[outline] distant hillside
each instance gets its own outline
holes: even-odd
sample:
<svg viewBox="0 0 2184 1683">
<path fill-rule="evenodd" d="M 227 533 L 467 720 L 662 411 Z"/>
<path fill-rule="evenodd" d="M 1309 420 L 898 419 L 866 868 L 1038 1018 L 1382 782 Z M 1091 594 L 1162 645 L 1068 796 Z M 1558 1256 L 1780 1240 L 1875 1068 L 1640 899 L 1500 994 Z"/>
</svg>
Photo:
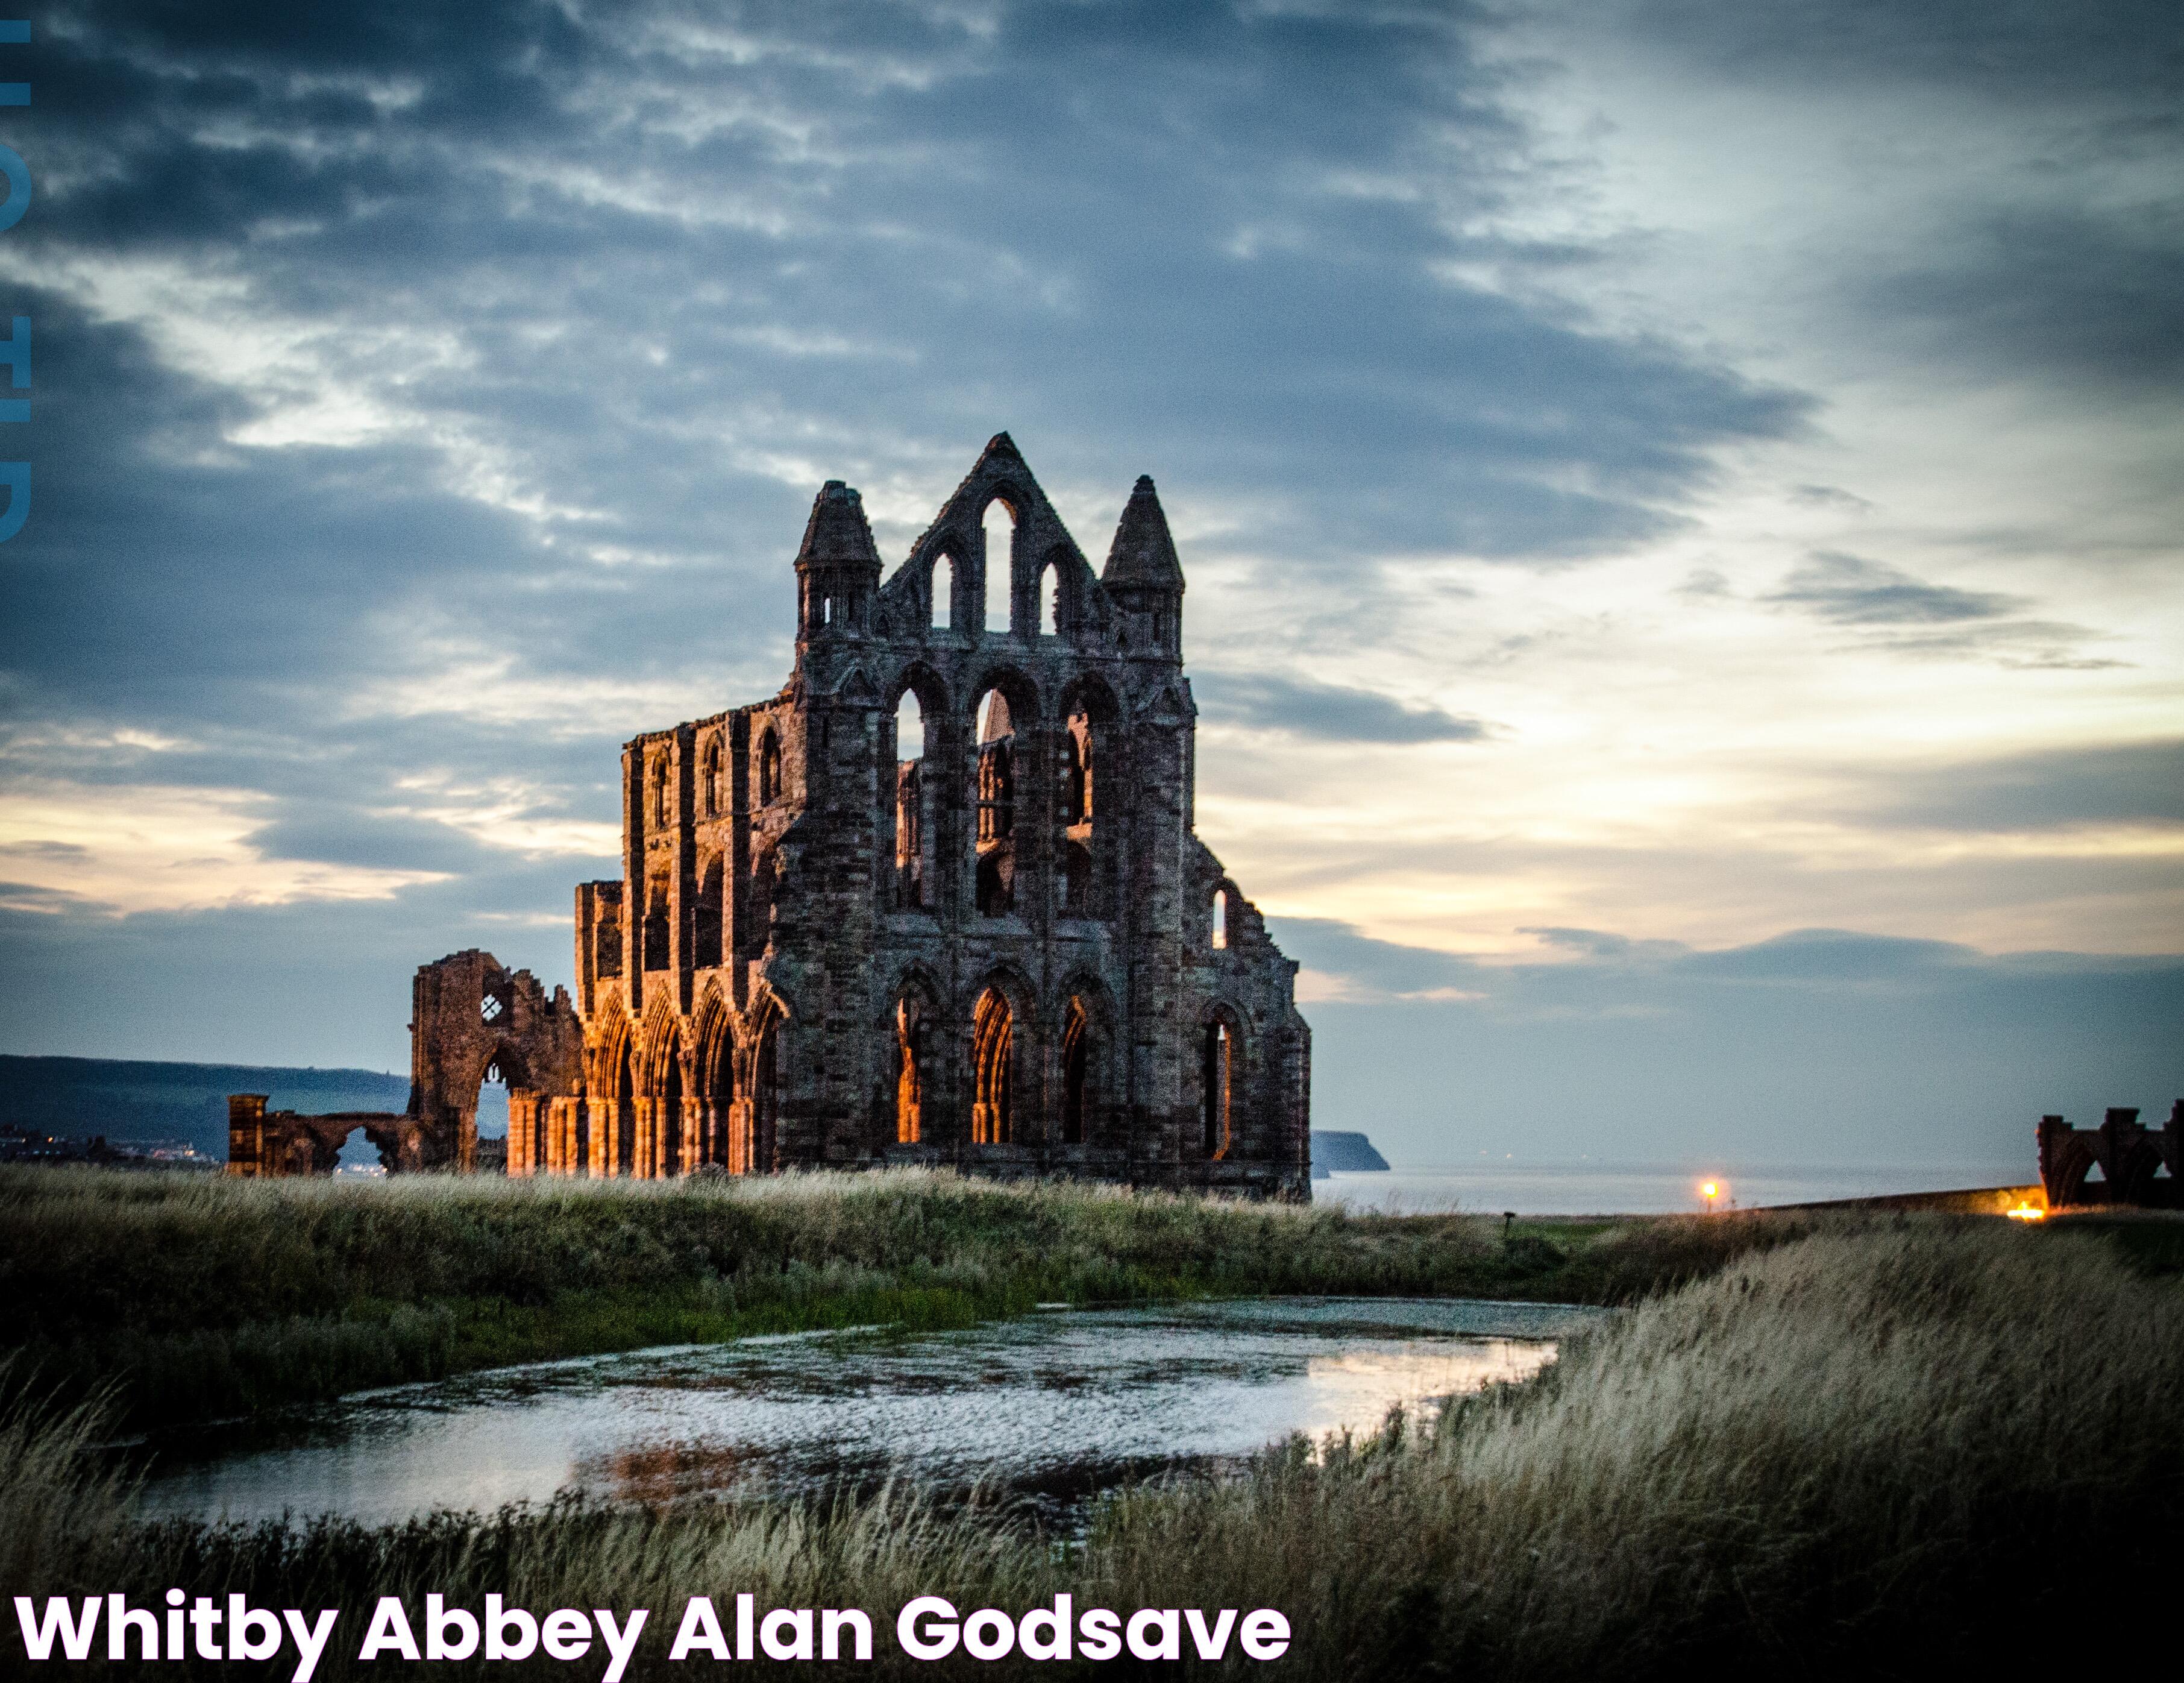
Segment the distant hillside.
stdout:
<svg viewBox="0 0 2184 1683">
<path fill-rule="evenodd" d="M 1373 1145 L 1367 1135 L 1360 1132 L 1312 1130 L 1310 1136 L 1312 1157 L 1315 1178 L 1322 1178 L 1322 1172 L 1354 1172 L 1389 1171 L 1391 1167 Z"/>
<path fill-rule="evenodd" d="M 362 1111 L 400 1112 L 408 1105 L 408 1077 L 367 1070 L 237 1066 L 0 1055 L 0 1120 L 70 1138 L 103 1134 L 111 1140 L 170 1138 L 186 1140 L 201 1151 L 224 1159 L 226 1151 L 226 1096 L 232 1092 L 270 1093 L 271 1107 L 310 1112 Z"/>
</svg>

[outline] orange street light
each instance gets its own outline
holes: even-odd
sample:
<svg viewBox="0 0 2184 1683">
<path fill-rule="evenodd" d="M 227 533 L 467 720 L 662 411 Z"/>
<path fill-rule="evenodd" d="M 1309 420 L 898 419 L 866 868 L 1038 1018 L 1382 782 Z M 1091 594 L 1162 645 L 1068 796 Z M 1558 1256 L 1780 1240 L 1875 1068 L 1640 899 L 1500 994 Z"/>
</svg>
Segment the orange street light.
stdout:
<svg viewBox="0 0 2184 1683">
<path fill-rule="evenodd" d="M 1717 1207 L 1717 1201 L 1720 1195 L 1721 1188 L 1717 1181 L 1708 1180 L 1702 1183 L 1699 1189 L 1709 1212 L 1714 1211 Z"/>
</svg>

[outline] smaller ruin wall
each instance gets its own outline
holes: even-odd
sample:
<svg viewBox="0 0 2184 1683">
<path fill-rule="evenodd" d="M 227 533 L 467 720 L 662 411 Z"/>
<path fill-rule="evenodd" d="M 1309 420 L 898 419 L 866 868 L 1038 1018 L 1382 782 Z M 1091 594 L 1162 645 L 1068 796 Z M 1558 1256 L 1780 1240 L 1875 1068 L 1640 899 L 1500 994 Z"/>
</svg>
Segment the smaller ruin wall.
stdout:
<svg viewBox="0 0 2184 1683">
<path fill-rule="evenodd" d="M 360 1129 L 378 1151 L 382 1165 L 389 1172 L 421 1168 L 421 1131 L 413 1118 L 392 1113 L 358 1112 L 302 1114 L 291 1111 L 268 1112 L 268 1095 L 239 1094 L 229 1095 L 229 1151 L 226 1173 L 240 1178 L 284 1178 L 333 1174 L 349 1136 Z"/>
<path fill-rule="evenodd" d="M 2097 1206 L 2184 1209 L 2184 1099 L 2175 1103 L 2166 1126 L 2156 1130 L 2139 1123 L 2137 1108 L 2110 1107 L 2098 1129 L 2075 1129 L 2060 1115 L 2043 1116 L 2036 1131 L 2041 1179 L 2050 1210 Z M 2097 1168 L 2102 1179 L 2088 1179 Z"/>
</svg>

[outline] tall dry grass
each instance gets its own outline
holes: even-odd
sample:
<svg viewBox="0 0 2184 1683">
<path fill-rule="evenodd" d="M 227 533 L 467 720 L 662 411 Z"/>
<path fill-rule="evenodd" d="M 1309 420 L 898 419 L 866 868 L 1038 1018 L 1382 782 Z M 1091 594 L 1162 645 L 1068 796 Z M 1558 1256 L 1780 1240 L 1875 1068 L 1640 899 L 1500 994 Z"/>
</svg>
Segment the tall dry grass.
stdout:
<svg viewBox="0 0 2184 1683">
<path fill-rule="evenodd" d="M 2095 1237 L 1917 1216 L 1819 1230 L 1728 1266 L 1574 1341 L 1541 1379 L 1319 1453 L 1298 1442 L 1272 1450 L 1245 1478 L 1145 1485 L 1108 1502 L 1082 1546 L 1060 1547 L 1000 1516 L 939 1512 L 900 1492 L 861 1505 L 618 1511 L 573 1507 L 390 1527 L 127 1528 L 82 1446 L 81 1415 L 11 1440 L 0 1481 L 0 1535 L 41 1514 L 82 1515 L 7 1562 L 6 1591 L 245 1589 L 263 1604 L 347 1606 L 353 1635 L 374 1596 L 439 1591 L 474 1606 L 498 1589 L 535 1608 L 649 1606 L 668 1625 L 687 1595 L 753 1591 L 763 1604 L 863 1607 L 874 1612 L 884 1669 L 950 1675 L 893 1655 L 887 1619 L 913 1593 L 1018 1609 L 1067 1589 L 1081 1605 L 1282 1608 L 1299 1634 L 1282 1673 L 1297 1677 L 1646 1677 L 1758 1669 L 1793 1676 L 1896 1676 L 2064 1660 L 2080 1673 L 2116 1659 L 2148 1612 L 2107 1595 L 2120 1565 L 2137 1590 L 2173 1578 L 2184 1511 L 2184 1300 L 2176 1282 L 2141 1278 Z M 678 1675 L 656 1628 L 644 1648 L 645 1675 Z"/>
<path fill-rule="evenodd" d="M 926 1330 L 1022 1311 L 1042 1301 L 1114 1303 L 1164 1297 L 1260 1294 L 1540 1295 L 1565 1261 L 1561 1251 L 1504 1246 L 1492 1223 L 1470 1216 L 1396 1218 L 1049 1183 L 1004 1185 L 918 1171 L 650 1183 L 417 1177 L 376 1182 L 251 1181 L 22 1169 L 0 1176 L 0 1346 L 25 1352 L 29 1369 L 79 1396 L 114 1384 L 125 1418 L 149 1423 L 231 1414 L 479 1367 L 672 1342 L 878 1322 Z"/>
</svg>

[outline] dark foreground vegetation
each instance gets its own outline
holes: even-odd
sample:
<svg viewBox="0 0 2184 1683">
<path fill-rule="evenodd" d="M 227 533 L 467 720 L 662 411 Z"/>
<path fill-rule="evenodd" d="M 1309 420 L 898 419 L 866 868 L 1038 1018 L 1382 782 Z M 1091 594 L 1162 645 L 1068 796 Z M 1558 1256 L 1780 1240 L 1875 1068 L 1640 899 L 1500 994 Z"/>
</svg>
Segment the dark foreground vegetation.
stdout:
<svg viewBox="0 0 2184 1683">
<path fill-rule="evenodd" d="M 1620 1303 L 1713 1270 L 1735 1250 L 1795 1236 L 1809 1219 L 1762 1224 L 1685 1221 L 1503 1225 L 1480 1216 L 1382 1217 L 1052 1184 L 1006 1186 L 923 1173 L 648 1183 L 436 1177 L 380 1181 L 250 1181 L 61 1170 L 0 1171 L 0 1344 L 18 1353 L 14 1369 L 64 1402 L 107 1391 L 121 1429 L 214 1418 L 500 1364 L 766 1333 L 876 1324 L 929 1331 L 1024 1312 L 1040 1302 L 1108 1304 L 1195 1296 L 1277 1295 L 1474 1296 Z"/>
<path fill-rule="evenodd" d="M 1084 1607 L 1280 1608 L 1298 1635 L 1270 1675 L 1306 1678 L 2021 1675 L 2097 1674 L 2159 1630 L 2159 1603 L 2110 1593 L 2120 1571 L 2143 1591 L 2175 1580 L 2184 1504 L 2184 1286 L 2137 1267 L 2099 1229 L 2028 1230 L 1999 1220 L 1912 1215 L 1819 1224 L 1720 1219 L 1709 1251 L 1672 1223 L 1660 1278 L 1710 1260 L 1699 1277 L 1573 1340 L 1541 1379 L 1315 1455 L 1301 1442 L 1270 1451 L 1245 1477 L 1146 1485 L 1106 1502 L 1083 1542 L 1056 1543 L 1002 1513 L 931 1507 L 912 1492 L 833 1507 L 694 1505 L 650 1510 L 564 1506 L 369 1529 L 340 1522 L 226 1529 L 136 1521 L 125 1485 L 92 1449 L 103 1422 L 20 1402 L 0 1424 L 0 1587 L 10 1593 L 246 1593 L 257 1606 L 344 1608 L 322 1678 L 379 1675 L 353 1659 L 375 1596 L 437 1592 L 475 1609 L 493 1591 L 525 1606 L 652 1609 L 634 1675 L 677 1677 L 666 1642 L 687 1597 L 754 1591 L 760 1606 L 857 1607 L 877 1615 L 876 1670 L 923 1675 L 1073 1675 L 1093 1666 L 911 1663 L 890 1640 L 893 1610 L 922 1592 L 1017 1612 L 1066 1590 Z M 1294 1251 L 1304 1280 L 1347 1256 L 1365 1278 L 1440 1290 L 1429 1230 L 1332 1223 L 1303 1212 L 1173 1209 L 1072 1194 L 1000 1194 L 922 1185 L 787 1192 L 721 1206 L 755 1235 L 792 1203 L 831 1212 L 844 1245 L 925 1213 L 966 1227 L 1104 1219 L 1156 1279 L 1224 1279 L 1203 1245 L 1256 1234 L 1262 1259 Z M 587 1218 L 620 1210 L 642 1231 L 640 1198 L 582 1204 Z M 1497 1266 L 1477 1234 L 1448 1268 Z M 526 1202 L 456 1199 L 480 1221 Z M 426 1219 L 423 1193 L 384 1218 Z M 597 1675 L 546 1663 L 537 1675 Z"/>
</svg>

